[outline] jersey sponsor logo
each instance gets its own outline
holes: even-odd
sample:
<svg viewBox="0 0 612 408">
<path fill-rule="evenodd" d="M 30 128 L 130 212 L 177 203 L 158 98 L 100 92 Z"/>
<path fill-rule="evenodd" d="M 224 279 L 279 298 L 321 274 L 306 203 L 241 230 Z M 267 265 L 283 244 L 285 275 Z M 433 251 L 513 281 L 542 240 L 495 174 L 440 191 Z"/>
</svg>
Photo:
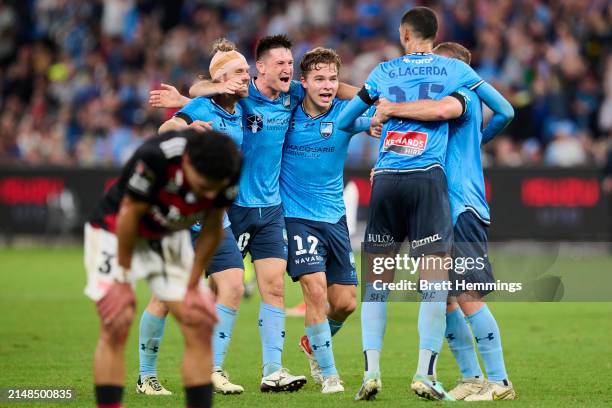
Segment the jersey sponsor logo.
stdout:
<svg viewBox="0 0 612 408">
<path fill-rule="evenodd" d="M 129 188 L 138 193 L 145 195 L 149 195 L 152 187 L 153 186 L 154 176 L 153 172 L 150 170 L 142 160 L 139 160 L 135 166 L 134 171 L 128 182 Z"/>
<path fill-rule="evenodd" d="M 368 234 L 366 242 L 371 243 L 376 243 L 389 244 L 394 243 L 394 238 L 392 235 L 388 234 Z"/>
<path fill-rule="evenodd" d="M 320 125 L 320 135 L 325 139 L 327 139 L 332 135 L 334 128 L 333 122 L 321 122 Z"/>
<path fill-rule="evenodd" d="M 247 126 L 250 130 L 252 133 L 256 133 L 261 130 L 263 129 L 263 115 L 259 114 L 249 114 L 251 115 L 247 115 Z"/>
<path fill-rule="evenodd" d="M 394 131 L 388 131 L 384 141 L 383 149 L 386 151 L 391 151 L 401 155 L 410 156 L 417 156 L 422 154 L 426 148 L 428 139 L 428 134 L 423 132 L 411 131 L 404 132 Z"/>
<path fill-rule="evenodd" d="M 411 243 L 411 247 L 414 249 L 434 242 L 439 241 L 442 239 L 440 235 L 441 234 L 433 234 L 435 235 L 428 236 L 422 239 L 418 240 L 413 240 Z"/>
<path fill-rule="evenodd" d="M 428 64 L 432 62 L 433 62 L 433 58 L 417 59 L 413 59 L 406 57 L 403 60 L 404 63 L 423 64 Z"/>
<path fill-rule="evenodd" d="M 171 158 L 182 155 L 184 151 L 187 141 L 184 137 L 176 137 L 163 142 L 159 145 L 166 158 Z"/>
</svg>

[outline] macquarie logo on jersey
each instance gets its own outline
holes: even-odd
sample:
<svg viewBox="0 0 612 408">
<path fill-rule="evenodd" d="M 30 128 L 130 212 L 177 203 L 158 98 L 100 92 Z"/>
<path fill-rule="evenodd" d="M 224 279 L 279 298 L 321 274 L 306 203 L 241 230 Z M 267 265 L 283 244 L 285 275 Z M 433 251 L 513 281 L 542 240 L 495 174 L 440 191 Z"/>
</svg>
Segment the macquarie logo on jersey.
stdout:
<svg viewBox="0 0 612 408">
<path fill-rule="evenodd" d="M 394 152 L 401 155 L 410 156 L 417 156 L 422 154 L 426 149 L 428 138 L 428 134 L 423 132 L 411 131 L 404 132 L 392 131 L 388 131 L 385 138 L 383 148 L 386 151 Z"/>
<path fill-rule="evenodd" d="M 261 130 L 263 129 L 263 116 L 260 114 L 249 114 L 251 115 L 247 115 L 247 126 L 252 133 L 256 133 Z"/>
</svg>

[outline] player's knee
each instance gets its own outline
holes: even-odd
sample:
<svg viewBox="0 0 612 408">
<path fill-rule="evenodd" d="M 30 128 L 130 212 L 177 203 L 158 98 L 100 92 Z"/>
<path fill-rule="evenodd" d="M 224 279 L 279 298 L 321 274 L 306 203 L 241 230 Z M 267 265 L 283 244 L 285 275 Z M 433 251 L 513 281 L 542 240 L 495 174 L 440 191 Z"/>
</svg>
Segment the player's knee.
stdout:
<svg viewBox="0 0 612 408">
<path fill-rule="evenodd" d="M 226 299 L 230 303 L 232 307 L 237 308 L 243 296 L 245 290 L 244 283 L 240 280 L 234 282 L 230 282 L 222 288 L 223 293 L 218 293 L 218 299 Z"/>
<path fill-rule="evenodd" d="M 284 299 L 284 279 L 282 278 L 280 279 L 272 279 L 266 280 L 264 285 L 260 289 L 263 295 L 267 297 L 271 297 L 279 299 Z"/>
<path fill-rule="evenodd" d="M 147 306 L 147 311 L 152 314 L 159 317 L 166 316 L 169 312 L 169 310 L 167 306 L 161 301 L 155 297 L 152 297 L 149 302 Z"/>
<path fill-rule="evenodd" d="M 351 295 L 347 295 L 337 299 L 330 299 L 330 304 L 331 312 L 335 315 L 339 315 L 345 318 L 352 314 L 356 310 L 357 304 L 356 296 L 353 294 Z"/>
<path fill-rule="evenodd" d="M 317 305 L 323 307 L 326 305 L 327 299 L 327 292 L 325 284 L 321 282 L 309 282 L 307 281 L 303 283 L 304 293 L 305 299 L 307 303 L 313 305 Z"/>
<path fill-rule="evenodd" d="M 128 307 L 121 312 L 109 323 L 103 325 L 100 338 L 108 347 L 115 349 L 124 347 L 127 341 L 129 330 L 134 318 L 135 311 L 134 307 Z"/>
<path fill-rule="evenodd" d="M 213 327 L 208 325 L 202 324 L 196 324 L 194 325 L 184 325 L 184 334 L 186 347 L 209 347 L 212 339 Z"/>
</svg>

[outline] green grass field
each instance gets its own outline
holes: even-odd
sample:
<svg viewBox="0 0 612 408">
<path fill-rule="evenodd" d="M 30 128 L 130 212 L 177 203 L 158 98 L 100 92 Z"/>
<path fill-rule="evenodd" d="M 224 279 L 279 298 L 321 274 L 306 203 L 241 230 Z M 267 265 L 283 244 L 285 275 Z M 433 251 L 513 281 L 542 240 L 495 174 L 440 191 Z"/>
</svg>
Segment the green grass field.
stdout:
<svg viewBox="0 0 612 408">
<path fill-rule="evenodd" d="M 0 387 L 67 387 L 76 389 L 76 400 L 69 403 L 0 403 L 0 407 L 39 406 L 94 406 L 92 379 L 92 356 L 97 336 L 97 320 L 93 305 L 82 293 L 85 279 L 80 248 L 63 249 L 0 249 L 0 308 L 2 315 L 0 330 Z M 500 403 L 519 407 L 612 406 L 612 303 L 495 303 L 490 305 L 501 327 L 508 371 L 519 395 L 519 401 Z M 335 358 L 347 391 L 343 395 L 323 396 L 312 381 L 299 393 L 280 395 L 261 394 L 258 390 L 260 371 L 260 346 L 257 326 L 258 298 L 243 301 L 226 365 L 233 381 L 245 386 L 246 392 L 241 396 L 215 397 L 216 407 L 320 407 L 353 406 L 353 396 L 360 384 L 363 363 L 358 311 L 334 339 Z M 389 306 L 389 319 L 382 359 L 383 391 L 373 403 L 373 407 L 425 405 L 433 403 L 418 400 L 409 390 L 409 383 L 416 365 L 418 339 L 417 330 L 417 303 L 394 303 Z M 183 344 L 176 324 L 172 321 L 167 328 L 159 359 L 159 376 L 164 385 L 176 394 L 170 397 L 149 397 L 135 394 L 134 385 L 137 375 L 137 321 L 132 328 L 127 355 L 127 385 L 125 393 L 125 406 L 156 407 L 184 406 L 179 371 Z M 294 373 L 308 373 L 308 364 L 296 347 L 303 330 L 303 319 L 288 317 L 284 364 Z M 458 370 L 449 351 L 444 349 L 438 367 L 439 378 L 450 387 L 458 377 Z M 300 289 L 288 280 L 287 303 L 291 306 L 299 300 Z M 148 299 L 148 289 L 142 284 L 138 286 L 139 314 Z"/>
</svg>

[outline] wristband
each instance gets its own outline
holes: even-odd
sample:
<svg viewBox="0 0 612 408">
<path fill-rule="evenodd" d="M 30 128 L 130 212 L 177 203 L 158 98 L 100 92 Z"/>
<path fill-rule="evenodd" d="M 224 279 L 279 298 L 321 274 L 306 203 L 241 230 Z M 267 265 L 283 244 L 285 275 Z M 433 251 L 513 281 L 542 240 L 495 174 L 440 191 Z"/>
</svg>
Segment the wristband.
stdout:
<svg viewBox="0 0 612 408">
<path fill-rule="evenodd" d="M 115 281 L 119 282 L 120 283 L 129 283 L 130 272 L 130 268 L 125 268 L 121 266 L 118 266 L 118 274 L 114 277 Z"/>
</svg>

